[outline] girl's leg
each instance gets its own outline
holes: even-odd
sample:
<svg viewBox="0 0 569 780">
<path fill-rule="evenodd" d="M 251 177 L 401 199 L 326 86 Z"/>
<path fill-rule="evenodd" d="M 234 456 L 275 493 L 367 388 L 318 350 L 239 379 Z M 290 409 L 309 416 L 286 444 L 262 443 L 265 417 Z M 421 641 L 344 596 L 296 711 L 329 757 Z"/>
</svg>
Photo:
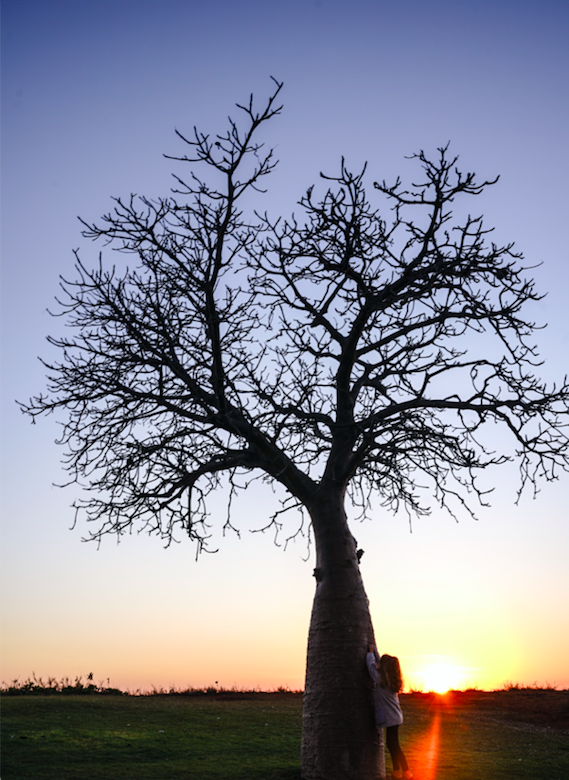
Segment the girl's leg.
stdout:
<svg viewBox="0 0 569 780">
<path fill-rule="evenodd" d="M 399 744 L 398 735 L 398 726 L 394 726 L 386 728 L 386 744 L 391 756 L 393 767 L 395 771 L 401 768 L 404 772 L 408 770 L 408 765 L 403 752 Z"/>
</svg>

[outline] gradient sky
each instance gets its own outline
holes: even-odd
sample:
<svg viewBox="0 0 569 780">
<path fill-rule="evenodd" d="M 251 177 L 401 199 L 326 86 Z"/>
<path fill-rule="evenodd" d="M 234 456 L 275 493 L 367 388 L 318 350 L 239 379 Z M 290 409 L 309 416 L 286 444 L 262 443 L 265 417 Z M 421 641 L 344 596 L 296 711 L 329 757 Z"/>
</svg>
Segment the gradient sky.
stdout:
<svg viewBox="0 0 569 780">
<path fill-rule="evenodd" d="M 181 152 L 173 129 L 224 132 L 226 116 L 253 91 L 262 102 L 271 91 L 270 75 L 284 81 L 284 114 L 272 122 L 265 137 L 281 161 L 262 207 L 287 215 L 321 170 L 336 173 L 342 154 L 353 170 L 369 161 L 369 180 L 417 179 L 417 168 L 404 156 L 451 142 L 464 168 L 501 181 L 470 207 L 496 229 L 496 242 L 513 240 L 536 267 L 537 286 L 548 295 L 529 315 L 550 326 L 538 334 L 546 379 L 563 378 L 569 353 L 567 216 L 568 212 L 569 4 L 564 0 L 109 0 L 2 0 L 2 680 L 94 673 L 95 679 L 131 689 L 176 685 L 302 688 L 307 633 L 314 586 L 312 556 L 301 539 L 284 550 L 269 537 L 246 530 L 264 524 L 276 504 L 271 492 L 250 491 L 237 503 L 235 520 L 244 530 L 241 538 L 219 538 L 220 553 L 195 560 L 195 547 L 185 541 L 164 550 L 159 540 L 134 533 L 119 545 L 110 537 L 99 548 L 80 542 L 85 526 L 71 531 L 76 486 L 61 490 L 51 485 L 64 481 L 54 419 L 31 425 L 13 403 L 43 390 L 44 378 L 37 356 L 48 354 L 45 336 L 62 326 L 45 313 L 57 292 L 59 274 L 71 274 L 74 248 L 81 247 L 83 260 L 95 262 L 99 248 L 81 238 L 77 215 L 94 221 L 111 207 L 110 195 L 167 195 L 175 164 L 161 155 Z M 399 655 L 408 685 L 436 687 L 438 673 L 454 686 L 498 687 L 506 681 L 569 686 L 568 476 L 515 504 L 517 470 L 508 468 L 487 475 L 487 484 L 496 486 L 491 508 L 478 511 L 478 522 L 462 514 L 458 523 L 440 511 L 412 523 L 374 506 L 373 521 L 352 526 L 364 554 L 361 564 L 380 651 Z M 224 519 L 221 495 L 211 517 Z"/>
</svg>

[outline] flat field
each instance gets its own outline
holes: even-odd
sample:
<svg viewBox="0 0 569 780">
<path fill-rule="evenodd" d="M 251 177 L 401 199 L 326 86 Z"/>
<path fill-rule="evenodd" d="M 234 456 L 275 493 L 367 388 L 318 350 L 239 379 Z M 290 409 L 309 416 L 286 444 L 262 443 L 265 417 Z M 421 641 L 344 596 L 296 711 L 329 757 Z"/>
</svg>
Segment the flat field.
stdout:
<svg viewBox="0 0 569 780">
<path fill-rule="evenodd" d="M 2 780 L 265 780 L 299 780 L 299 760 L 302 698 L 300 694 L 228 694 L 194 696 L 172 695 L 144 696 L 75 695 L 4 696 L 2 700 Z M 400 697 L 406 720 L 400 732 L 401 741 L 417 780 L 501 780 L 508 777 L 530 780 L 566 780 L 569 776 L 569 692 L 531 690 L 491 692 L 462 692 L 445 694 L 405 694 Z"/>
</svg>

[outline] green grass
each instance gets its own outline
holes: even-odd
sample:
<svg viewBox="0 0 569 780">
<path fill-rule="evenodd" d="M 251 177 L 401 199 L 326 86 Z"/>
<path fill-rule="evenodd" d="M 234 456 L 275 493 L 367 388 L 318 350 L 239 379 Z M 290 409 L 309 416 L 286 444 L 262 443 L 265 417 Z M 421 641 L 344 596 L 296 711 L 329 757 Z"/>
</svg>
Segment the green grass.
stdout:
<svg viewBox="0 0 569 780">
<path fill-rule="evenodd" d="M 2 778 L 22 780 L 120 780 L 124 778 L 162 780 L 197 778 L 205 780 L 248 779 L 298 780 L 299 774 L 300 698 L 277 701 L 224 700 L 213 697 L 100 697 L 90 696 L 53 696 L 7 697 L 3 699 L 2 760 Z"/>
<path fill-rule="evenodd" d="M 9 780 L 122 780 L 126 778 L 141 780 L 299 780 L 301 697 L 272 695 L 251 698 L 214 696 L 106 696 L 94 695 L 48 696 L 4 696 L 2 703 L 2 779 Z M 402 697 L 405 717 L 400 740 L 418 780 L 500 780 L 504 778 L 547 780 L 569 777 L 569 742 L 564 734 L 508 720 L 498 711 L 461 706 L 459 696 L 455 700 L 428 695 Z"/>
<path fill-rule="evenodd" d="M 401 743 L 417 780 L 501 780 L 509 777 L 524 780 L 561 780 L 569 777 L 569 741 L 563 733 L 513 720 L 502 710 L 482 709 L 461 705 L 460 697 L 441 697 L 432 694 L 422 697 L 407 697 L 404 703 L 405 721 L 400 731 Z"/>
</svg>

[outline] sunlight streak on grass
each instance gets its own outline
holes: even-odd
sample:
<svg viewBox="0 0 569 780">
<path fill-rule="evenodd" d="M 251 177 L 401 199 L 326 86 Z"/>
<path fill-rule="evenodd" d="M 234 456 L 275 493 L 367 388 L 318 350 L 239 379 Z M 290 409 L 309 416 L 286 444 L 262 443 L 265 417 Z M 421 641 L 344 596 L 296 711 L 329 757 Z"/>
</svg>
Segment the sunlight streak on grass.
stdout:
<svg viewBox="0 0 569 780">
<path fill-rule="evenodd" d="M 424 780 L 435 780 L 439 758 L 440 742 L 440 724 L 441 718 L 440 711 L 436 710 L 429 730 L 418 736 L 411 744 L 413 755 L 412 764 L 411 768 L 415 776 Z"/>
</svg>

